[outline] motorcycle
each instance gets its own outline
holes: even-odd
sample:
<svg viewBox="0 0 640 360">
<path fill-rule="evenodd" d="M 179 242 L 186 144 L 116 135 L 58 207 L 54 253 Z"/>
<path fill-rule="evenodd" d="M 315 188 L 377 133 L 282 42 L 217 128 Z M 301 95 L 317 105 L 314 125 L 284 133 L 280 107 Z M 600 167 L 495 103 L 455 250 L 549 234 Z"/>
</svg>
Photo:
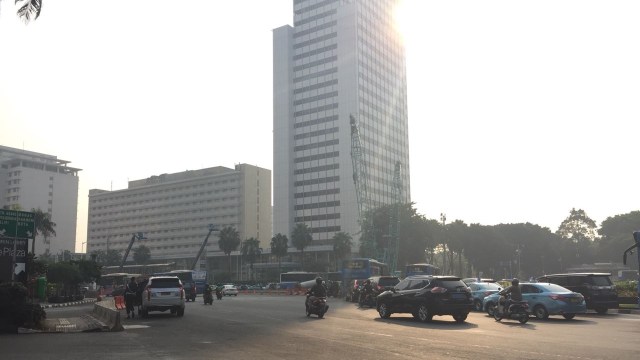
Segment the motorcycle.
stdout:
<svg viewBox="0 0 640 360">
<path fill-rule="evenodd" d="M 516 301 L 510 303 L 506 310 L 503 305 L 499 305 L 495 307 L 493 314 L 496 321 L 500 321 L 504 318 L 509 319 L 517 319 L 521 324 L 525 324 L 529 320 L 528 307 L 528 303 L 525 301 Z M 507 299 L 503 297 L 499 300 L 499 304 L 504 303 Z"/>
<path fill-rule="evenodd" d="M 372 292 L 367 293 L 363 292 L 362 291 L 360 296 L 359 303 L 359 307 L 367 306 L 372 308 L 376 306 L 376 295 Z"/>
<path fill-rule="evenodd" d="M 316 297 L 312 302 L 310 298 L 310 294 L 308 294 L 305 303 L 306 311 L 306 315 L 308 318 L 312 314 L 318 315 L 318 318 L 323 318 L 324 314 L 328 311 L 329 306 L 327 304 L 327 297 Z"/>
<path fill-rule="evenodd" d="M 213 298 L 212 289 L 209 287 L 208 287 L 204 290 L 203 297 L 205 306 L 206 305 L 208 304 L 211 305 L 213 304 Z"/>
<path fill-rule="evenodd" d="M 218 287 L 217 287 L 215 291 L 216 292 L 216 296 L 218 300 L 221 300 L 223 296 L 222 288 Z"/>
</svg>

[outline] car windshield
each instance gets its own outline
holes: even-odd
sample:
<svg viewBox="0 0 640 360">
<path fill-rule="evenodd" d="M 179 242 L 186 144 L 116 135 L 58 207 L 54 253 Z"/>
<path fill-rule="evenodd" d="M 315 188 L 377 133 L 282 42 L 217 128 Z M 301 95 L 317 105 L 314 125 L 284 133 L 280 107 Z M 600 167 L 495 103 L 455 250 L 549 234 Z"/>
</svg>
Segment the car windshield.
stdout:
<svg viewBox="0 0 640 360">
<path fill-rule="evenodd" d="M 152 279 L 151 282 L 151 287 L 154 288 L 175 288 L 180 287 L 180 283 L 179 279 L 175 278 L 176 279 L 168 278 L 160 278 L 156 279 Z"/>
<path fill-rule="evenodd" d="M 569 292 L 571 291 L 559 285 L 553 284 L 546 284 L 542 285 L 538 285 L 543 288 L 545 292 Z"/>
<path fill-rule="evenodd" d="M 591 280 L 588 282 L 592 285 L 599 286 L 609 286 L 612 284 L 608 276 L 591 276 L 587 279 Z"/>
<path fill-rule="evenodd" d="M 439 281 L 440 285 L 441 286 L 449 290 L 455 290 L 459 288 L 466 288 L 466 285 L 460 280 L 448 280 L 444 279 Z"/>
<path fill-rule="evenodd" d="M 481 283 L 479 284 L 478 285 L 479 289 L 486 290 L 499 290 L 503 288 L 498 284 L 494 283 Z"/>
<path fill-rule="evenodd" d="M 380 278 L 378 284 L 380 286 L 386 287 L 391 286 L 395 286 L 397 283 L 398 285 L 399 279 L 397 278 Z"/>
</svg>

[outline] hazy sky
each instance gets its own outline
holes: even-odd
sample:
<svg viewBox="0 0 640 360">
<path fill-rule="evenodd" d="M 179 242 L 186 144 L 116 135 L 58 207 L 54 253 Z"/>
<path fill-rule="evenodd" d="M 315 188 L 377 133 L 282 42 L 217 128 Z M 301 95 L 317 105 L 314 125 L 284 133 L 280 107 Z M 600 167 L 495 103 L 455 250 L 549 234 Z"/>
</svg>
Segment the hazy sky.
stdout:
<svg viewBox="0 0 640 360">
<path fill-rule="evenodd" d="M 539 1 L 447 1 L 405 0 L 399 24 L 406 37 L 411 171 L 411 196 L 419 212 L 433 219 L 446 212 L 447 219 L 484 224 L 531 222 L 555 230 L 573 207 L 582 209 L 599 224 L 609 216 L 640 210 L 640 1 Z M 94 188 L 120 190 L 127 187 L 127 181 L 165 173 L 246 163 L 272 169 L 272 29 L 292 22 L 292 0 L 215 1 L 45 0 L 40 19 L 24 27 L 15 16 L 14 0 L 0 1 L 0 144 L 53 155 L 80 169 L 77 251 L 86 239 L 88 189 Z"/>
</svg>

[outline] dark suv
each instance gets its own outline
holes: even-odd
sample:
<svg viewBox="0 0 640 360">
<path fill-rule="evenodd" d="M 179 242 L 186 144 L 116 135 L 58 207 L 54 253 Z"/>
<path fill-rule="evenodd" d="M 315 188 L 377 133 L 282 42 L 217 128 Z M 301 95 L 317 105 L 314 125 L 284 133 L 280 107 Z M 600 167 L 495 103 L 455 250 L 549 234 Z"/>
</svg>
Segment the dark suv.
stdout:
<svg viewBox="0 0 640 360">
<path fill-rule="evenodd" d="M 564 274 L 559 274 L 545 275 L 538 278 L 538 282 L 546 282 L 556 284 L 578 293 L 582 294 L 586 302 L 587 309 L 592 309 L 600 314 L 604 314 L 611 308 L 618 308 L 619 304 L 615 287 L 610 279 L 611 274 L 607 273 L 566 273 Z"/>
<path fill-rule="evenodd" d="M 424 322 L 431 321 L 434 315 L 452 315 L 456 322 L 464 322 L 472 308 L 473 304 L 470 290 L 461 280 L 461 278 L 452 276 L 440 276 L 418 275 L 405 278 L 392 289 L 381 293 L 377 298 L 377 308 L 381 318 L 387 318 L 393 313 L 410 313 L 417 319 Z"/>
</svg>

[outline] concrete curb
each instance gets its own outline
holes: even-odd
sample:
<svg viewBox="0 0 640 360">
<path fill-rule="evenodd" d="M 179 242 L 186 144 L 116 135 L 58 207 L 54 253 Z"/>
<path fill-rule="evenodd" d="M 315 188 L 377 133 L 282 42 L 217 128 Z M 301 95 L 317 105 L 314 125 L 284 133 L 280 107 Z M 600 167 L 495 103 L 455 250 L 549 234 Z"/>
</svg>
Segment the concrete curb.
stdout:
<svg viewBox="0 0 640 360">
<path fill-rule="evenodd" d="M 95 302 L 93 311 L 91 315 L 97 320 L 104 324 L 108 327 L 109 331 L 123 331 L 124 329 L 121 323 L 120 311 L 116 308 L 114 299 L 107 299 L 97 302 Z"/>
<path fill-rule="evenodd" d="M 94 298 L 90 298 L 88 299 L 77 301 L 64 303 L 48 304 L 40 304 L 41 307 L 45 309 L 50 308 L 54 308 L 72 306 L 85 304 L 89 303 L 93 303 L 97 301 L 98 300 Z"/>
</svg>

